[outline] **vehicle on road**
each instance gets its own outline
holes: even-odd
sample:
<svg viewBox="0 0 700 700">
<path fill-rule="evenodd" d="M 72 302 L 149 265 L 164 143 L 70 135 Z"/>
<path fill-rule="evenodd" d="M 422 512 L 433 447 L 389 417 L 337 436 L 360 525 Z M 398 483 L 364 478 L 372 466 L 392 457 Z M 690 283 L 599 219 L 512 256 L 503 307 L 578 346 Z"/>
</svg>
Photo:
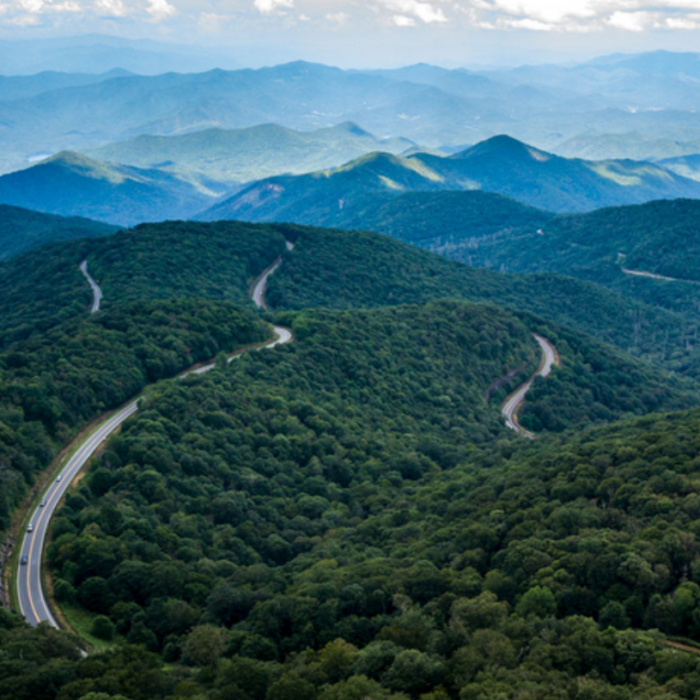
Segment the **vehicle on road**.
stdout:
<svg viewBox="0 0 700 700">
<path fill-rule="evenodd" d="M 56 482 L 60 482 L 62 480 L 62 476 L 64 475 L 60 474 L 59 475 L 56 480 Z"/>
<path fill-rule="evenodd" d="M 46 504 L 46 498 L 43 498 L 40 503 L 40 507 L 44 507 Z"/>
<path fill-rule="evenodd" d="M 32 522 L 28 525 L 27 532 L 31 533 L 32 532 L 33 532 L 34 527 Z"/>
<path fill-rule="evenodd" d="M 28 557 L 26 554 L 21 556 L 20 565 L 24 566 L 28 564 Z"/>
</svg>

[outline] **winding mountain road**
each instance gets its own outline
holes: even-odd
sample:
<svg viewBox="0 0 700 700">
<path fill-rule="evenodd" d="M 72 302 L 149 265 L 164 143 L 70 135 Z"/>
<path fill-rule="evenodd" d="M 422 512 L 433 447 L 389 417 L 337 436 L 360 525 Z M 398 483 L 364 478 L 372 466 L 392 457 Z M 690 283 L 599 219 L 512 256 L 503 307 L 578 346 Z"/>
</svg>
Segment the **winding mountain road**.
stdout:
<svg viewBox="0 0 700 700">
<path fill-rule="evenodd" d="M 282 264 L 282 256 L 279 256 L 271 266 L 264 271 L 251 288 L 251 297 L 254 303 L 258 308 L 266 310 L 265 295 L 269 278 Z M 294 243 L 286 240 L 286 249 L 291 252 L 294 248 Z"/>
<path fill-rule="evenodd" d="M 86 259 L 80 264 L 80 271 L 90 284 L 93 295 L 93 302 L 90 313 L 93 314 L 99 311 L 102 298 L 102 291 L 98 285 L 88 272 L 88 264 Z"/>
<path fill-rule="evenodd" d="M 547 340 L 539 335 L 533 334 L 542 351 L 542 360 L 538 369 L 534 375 L 507 398 L 502 407 L 502 413 L 506 420 L 506 425 L 513 430 L 522 434 L 526 437 L 532 439 L 534 435 L 520 426 L 517 419 L 517 413 L 524 402 L 526 395 L 530 388 L 535 378 L 539 376 L 546 377 L 551 373 L 553 366 L 559 364 L 558 355 L 555 347 Z"/>
<path fill-rule="evenodd" d="M 21 613 L 30 625 L 37 626 L 44 621 L 53 627 L 59 628 L 44 594 L 42 560 L 47 534 L 52 516 L 60 504 L 62 498 L 74 479 L 107 438 L 111 435 L 130 417 L 138 411 L 139 397 L 120 409 L 96 428 L 87 438 L 77 442 L 77 448 L 70 457 L 57 478 L 45 492 L 41 503 L 32 514 L 31 523 L 22 543 L 17 576 L 17 590 L 18 602 Z M 271 267 L 264 271 L 252 286 L 251 297 L 258 308 L 265 308 L 264 297 L 269 278 L 283 262 L 280 256 Z M 279 326 L 273 326 L 274 338 L 257 349 L 271 349 L 290 342 L 293 336 L 289 329 Z M 81 265 L 81 271 L 91 282 L 95 296 L 92 313 L 98 311 L 101 292 L 87 272 L 87 261 Z M 206 373 L 215 367 L 215 361 L 185 372 L 179 378 Z M 238 353 L 228 360 L 230 362 L 240 357 L 242 353 Z M 293 244 L 287 243 L 287 250 L 293 249 Z"/>
<path fill-rule="evenodd" d="M 621 268 L 623 273 L 629 276 L 633 276 L 646 278 L 660 281 L 677 282 L 688 284 L 696 285 L 700 284 L 697 280 L 681 279 L 643 271 L 627 269 L 628 268 Z"/>
</svg>

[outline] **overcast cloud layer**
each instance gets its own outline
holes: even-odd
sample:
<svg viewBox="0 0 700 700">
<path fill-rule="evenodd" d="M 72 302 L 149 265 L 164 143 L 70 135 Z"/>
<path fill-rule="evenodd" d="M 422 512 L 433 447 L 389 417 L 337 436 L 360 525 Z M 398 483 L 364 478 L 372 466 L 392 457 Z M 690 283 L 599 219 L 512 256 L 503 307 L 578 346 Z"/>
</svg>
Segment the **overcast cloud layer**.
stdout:
<svg viewBox="0 0 700 700">
<path fill-rule="evenodd" d="M 305 45 L 313 55 L 316 42 L 331 47 L 335 41 L 339 52 L 355 43 L 357 55 L 371 37 L 406 48 L 410 42 L 430 54 L 450 45 L 454 55 L 461 39 L 465 56 L 473 61 L 476 50 L 503 41 L 503 37 L 516 34 L 524 47 L 583 47 L 582 37 L 592 37 L 587 44 L 606 49 L 646 48 L 625 36 L 663 36 L 666 48 L 694 48 L 700 28 L 700 0 L 491 0 L 0 0 L 0 25 L 6 38 L 12 29 L 17 37 L 103 32 L 135 37 L 168 38 L 174 40 L 251 43 L 270 41 L 272 54 L 292 46 L 301 54 Z M 416 60 L 432 60 L 435 55 L 417 55 Z"/>
</svg>

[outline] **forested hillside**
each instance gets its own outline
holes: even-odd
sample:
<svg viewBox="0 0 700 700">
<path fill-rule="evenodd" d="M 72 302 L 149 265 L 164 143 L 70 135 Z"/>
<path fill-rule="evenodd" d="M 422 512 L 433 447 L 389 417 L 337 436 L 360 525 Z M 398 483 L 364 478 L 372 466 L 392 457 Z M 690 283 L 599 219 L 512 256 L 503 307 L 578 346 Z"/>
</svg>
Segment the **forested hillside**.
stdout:
<svg viewBox="0 0 700 700">
<path fill-rule="evenodd" d="M 610 266 L 615 265 L 618 271 L 622 268 L 647 272 L 688 281 L 700 281 L 700 224 L 700 203 L 690 200 L 659 201 L 639 206 L 604 209 L 584 215 L 556 217 L 542 226 L 540 232 L 530 228 L 517 233 L 512 241 L 503 238 L 497 245 L 484 244 L 475 246 L 467 242 L 468 252 L 476 264 L 498 267 L 504 266 L 515 271 L 549 270 L 569 273 L 598 281 L 607 281 Z"/>
<path fill-rule="evenodd" d="M 447 592 L 481 592 L 478 556 L 449 570 L 453 552 L 427 552 L 432 536 L 421 530 L 421 514 L 410 515 L 417 484 L 444 486 L 457 466 L 478 459 L 478 444 L 490 450 L 494 437 L 508 434 L 495 407 L 488 409 L 481 395 L 501 372 L 525 362 L 534 344 L 525 325 L 491 307 L 443 301 L 418 308 L 343 312 L 302 312 L 282 319 L 295 331 L 295 342 L 282 351 L 248 356 L 222 371 L 152 391 L 141 412 L 109 446 L 57 521 L 49 557 L 56 569 L 56 593 L 62 601 L 110 618 L 112 633 L 143 644 L 174 662 L 185 649 L 187 629 L 208 622 L 233 628 L 232 651 L 266 660 L 280 660 L 307 647 L 320 648 L 339 637 L 362 647 L 375 638 L 411 648 L 423 628 L 418 607 L 409 617 L 419 626 L 411 632 L 390 615 L 404 604 L 394 596 L 407 595 L 405 606 L 424 605 Z M 460 503 L 456 491 L 435 511 L 441 517 L 449 503 Z M 389 541 L 379 542 L 379 530 L 388 527 Z M 360 542 L 376 551 L 353 551 Z M 475 532 L 474 549 L 486 546 Z M 399 552 L 410 540 L 413 553 Z M 195 562 L 212 562 L 205 570 Z"/>
<path fill-rule="evenodd" d="M 298 242 L 277 276 L 272 278 L 267 298 L 271 306 L 282 309 L 296 309 L 321 306 L 336 308 L 375 307 L 450 298 L 486 301 L 511 308 L 531 311 L 558 324 L 581 330 L 606 342 L 682 371 L 695 372 L 694 322 L 685 317 L 628 299 L 596 285 L 575 279 L 546 274 L 524 276 L 501 274 L 452 262 L 385 237 L 370 233 L 333 231 L 299 227 L 289 228 L 287 234 Z"/>
<path fill-rule="evenodd" d="M 83 315 L 90 308 L 91 290 L 78 268 L 82 260 L 88 260 L 90 272 L 104 291 L 102 309 L 129 301 L 194 298 L 247 303 L 249 283 L 285 250 L 284 236 L 276 228 L 232 223 L 224 223 L 211 226 L 181 222 L 171 222 L 159 225 L 145 225 L 104 239 L 56 244 L 0 264 L 0 348 L 49 329 L 63 320 Z"/>
<path fill-rule="evenodd" d="M 575 437 L 483 442 L 491 429 L 472 404 L 487 375 L 507 356 L 516 361 L 530 341 L 505 314 L 483 307 L 443 302 L 426 308 L 347 312 L 304 312 L 288 317 L 298 340 L 280 353 L 257 354 L 207 376 L 161 386 L 66 501 L 48 555 L 60 575 L 55 591 L 64 606 L 84 606 L 92 612 L 93 632 L 108 641 L 145 645 L 147 652 L 122 647 L 82 662 L 63 660 L 63 675 L 53 677 L 64 698 L 77 700 L 89 692 L 121 693 L 132 700 L 199 695 L 207 698 L 430 699 L 499 697 L 662 699 L 690 698 L 699 688 L 700 659 L 668 649 L 657 631 L 697 637 L 696 612 L 700 600 L 694 471 L 700 448 L 699 412 L 641 419 Z M 29 700 L 34 675 L 51 673 L 51 658 L 71 657 L 68 646 L 46 636 L 42 654 L 10 666 L 0 685 Z M 19 637 L 17 629 L 3 632 L 9 643 Z M 481 345 L 485 330 L 498 344 Z"/>
<path fill-rule="evenodd" d="M 576 328 L 634 354 L 695 375 L 699 366 L 694 343 L 697 321 L 626 298 L 591 283 L 547 274 L 518 276 L 471 268 L 375 234 L 322 230 L 278 224 L 258 225 L 235 222 L 203 223 L 171 222 L 144 226 L 105 238 L 59 244 L 0 264 L 0 343 L 7 344 L 53 326 L 57 321 L 85 313 L 90 301 L 90 289 L 77 267 L 86 258 L 91 272 L 104 291 L 103 308 L 127 301 L 180 298 L 200 298 L 246 304 L 249 282 L 282 253 L 287 257 L 284 266 L 271 282 L 267 300 L 277 309 L 298 309 L 312 307 L 351 308 L 417 303 L 444 298 L 484 301 L 533 312 L 561 325 Z M 298 242 L 293 253 L 285 253 L 285 239 Z"/>
<path fill-rule="evenodd" d="M 693 200 L 676 200 L 668 202 L 660 201 L 634 207 L 608 208 L 584 215 L 555 217 L 540 227 L 526 226 L 499 236 L 497 240 L 479 240 L 454 237 L 445 245 L 433 247 L 448 256 L 475 265 L 516 272 L 546 271 L 571 275 L 607 286 L 645 302 L 697 316 L 700 293 L 698 268 L 700 264 L 700 205 Z M 653 279 L 650 275 L 659 275 L 671 279 L 665 280 Z"/>
<path fill-rule="evenodd" d="M 172 300 L 168 302 L 136 303 L 120 306 L 94 317 L 72 319 L 33 339 L 16 345 L 0 356 L 0 458 L 3 468 L 0 474 L 0 531 L 8 526 L 11 514 L 41 472 L 47 468 L 55 454 L 83 426 L 107 411 L 134 397 L 144 386 L 162 378 L 170 377 L 198 362 L 213 358 L 221 351 L 231 352 L 239 346 L 260 341 L 269 336 L 269 329 L 249 313 L 228 305 L 199 301 Z"/>
<path fill-rule="evenodd" d="M 15 207 L 0 205 L 0 261 L 11 257 L 28 250 L 56 241 L 102 236 L 114 233 L 117 229 L 109 225 L 81 218 L 66 218 L 54 216 Z"/>
<path fill-rule="evenodd" d="M 466 248 L 476 242 L 504 237 L 525 227 L 536 231 L 553 218 L 553 214 L 524 205 L 500 195 L 478 191 L 448 192 L 411 192 L 400 194 L 369 195 L 356 201 L 346 202 L 328 224 L 338 228 L 374 231 L 423 247 L 432 248 L 437 247 L 456 240 Z"/>
</svg>

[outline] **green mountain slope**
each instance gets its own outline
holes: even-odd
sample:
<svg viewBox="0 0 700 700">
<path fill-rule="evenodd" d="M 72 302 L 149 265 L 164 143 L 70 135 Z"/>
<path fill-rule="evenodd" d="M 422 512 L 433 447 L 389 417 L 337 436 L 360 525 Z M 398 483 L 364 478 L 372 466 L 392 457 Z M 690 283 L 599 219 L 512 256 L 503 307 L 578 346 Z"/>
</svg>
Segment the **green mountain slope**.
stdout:
<svg viewBox="0 0 700 700">
<path fill-rule="evenodd" d="M 142 700 L 167 692 L 172 698 L 271 697 L 316 697 L 321 700 L 491 697 L 495 686 L 504 697 L 579 697 L 681 700 L 696 692 L 700 660 L 667 647 L 661 632 L 699 638 L 695 611 L 698 605 L 696 464 L 700 450 L 700 412 L 653 416 L 576 436 L 506 441 L 479 447 L 467 440 L 487 436 L 490 424 L 477 399 L 489 373 L 528 350 L 528 332 L 512 315 L 484 306 L 445 302 L 424 307 L 344 312 L 304 311 L 284 317 L 296 330 L 297 341 L 279 353 L 258 353 L 202 377 L 158 385 L 140 414 L 108 443 L 59 512 L 48 556 L 55 573 L 55 592 L 60 605 L 76 611 L 111 648 L 82 660 L 68 636 L 47 629 L 25 630 L 0 610 L 0 645 L 26 657 L 0 667 L 0 694 L 19 700 L 32 700 L 38 678 L 51 674 L 62 698 L 111 693 Z M 499 340 L 486 353 L 483 336 Z"/>
<path fill-rule="evenodd" d="M 517 276 L 470 268 L 377 234 L 348 233 L 291 226 L 168 222 L 101 238 L 59 243 L 9 260 L 0 270 L 22 270 L 29 284 L 37 260 L 48 271 L 74 270 L 84 256 L 105 290 L 105 309 L 92 317 L 83 313 L 0 354 L 0 527 L 64 442 L 91 419 L 149 382 L 170 376 L 185 364 L 266 336 L 262 320 L 240 306 L 251 278 L 282 253 L 267 299 L 284 309 L 273 317 L 294 330 L 294 342 L 269 352 L 250 353 L 203 376 L 158 383 L 149 390 L 137 415 L 106 443 L 58 511 L 47 553 L 57 603 L 108 649 L 82 659 L 70 637 L 58 631 L 22 629 L 11 615 L 0 609 L 0 697 L 33 700 L 48 677 L 47 700 L 120 695 L 131 700 L 175 699 L 456 700 L 507 697 L 687 700 L 699 688 L 700 660 L 670 651 L 658 631 L 700 639 L 696 485 L 700 412 L 649 417 L 582 433 L 523 440 L 504 427 L 493 383 L 537 358 L 536 331 L 555 341 L 563 363 L 544 384 L 538 382 L 521 418 L 536 429 L 561 430 L 627 415 L 698 404 L 698 385 L 521 309 L 542 310 L 595 332 L 625 338 L 625 314 L 649 324 L 648 344 L 681 317 L 632 302 L 588 282 L 551 275 Z M 451 300 L 430 301 L 444 296 L 491 300 L 509 308 Z"/>
<path fill-rule="evenodd" d="M 200 190 L 193 185 L 166 173 L 154 170 L 145 170 L 102 163 L 74 153 L 65 152 L 57 155 L 26 169 L 0 177 L 0 203 L 63 216 L 81 216 L 119 225 L 131 225 L 144 221 L 186 217 L 192 215 L 214 199 L 214 195 Z"/>
<path fill-rule="evenodd" d="M 576 328 L 633 353 L 678 367 L 694 354 L 686 339 L 694 333 L 695 325 L 685 317 L 631 300 L 586 281 L 546 274 L 523 276 L 472 268 L 376 234 L 333 231 L 277 224 L 257 225 L 237 222 L 201 223 L 168 222 L 163 224 L 146 225 L 105 238 L 59 244 L 12 260 L 0 266 L 0 314 L 3 344 L 30 335 L 36 327 L 46 329 L 57 319 L 83 313 L 89 304 L 91 290 L 77 268 L 87 258 L 90 270 L 104 291 L 103 307 L 130 300 L 186 297 L 244 302 L 249 281 L 285 250 L 285 238 L 298 244 L 281 271 L 271 282 L 268 300 L 278 310 L 314 307 L 349 308 L 417 303 L 449 297 L 494 303 L 532 312 L 566 326 Z"/>
<path fill-rule="evenodd" d="M 204 220 L 235 219 L 258 221 L 286 221 L 313 225 L 334 226 L 342 223 L 345 206 L 356 207 L 359 200 L 369 194 L 449 190 L 481 190 L 498 193 L 545 210 L 561 212 L 581 212 L 604 206 L 640 203 L 654 199 L 700 196 L 700 184 L 676 175 L 656 165 L 629 161 L 596 161 L 568 160 L 540 151 L 509 137 L 499 136 L 450 157 L 422 154 L 401 158 L 382 153 L 366 156 L 337 169 L 298 176 L 270 178 L 257 183 L 228 199 L 215 205 L 201 215 Z"/>
<path fill-rule="evenodd" d="M 117 231 L 116 227 L 82 218 L 64 218 L 10 206 L 0 205 L 0 261 L 4 260 L 18 254 L 51 242 L 108 235 Z"/>
<path fill-rule="evenodd" d="M 0 348 L 46 331 L 66 319 L 84 315 L 90 307 L 92 295 L 89 285 L 79 270 L 80 263 L 87 258 L 90 272 L 104 291 L 102 308 L 107 309 L 126 302 L 194 298 L 248 304 L 248 285 L 284 250 L 284 236 L 273 227 L 244 225 L 236 223 L 209 226 L 178 222 L 158 225 L 146 225 L 105 238 L 59 243 L 22 255 L 0 264 Z"/>
<path fill-rule="evenodd" d="M 286 235 L 297 235 L 297 245 L 278 275 L 271 280 L 267 299 L 277 309 L 298 309 L 311 307 L 360 308 L 410 303 L 423 303 L 432 299 L 455 298 L 489 302 L 508 307 L 530 311 L 564 326 L 575 328 L 622 349 L 677 369 L 691 370 L 697 350 L 689 338 L 693 336 L 696 322 L 691 318 L 630 299 L 590 282 L 550 274 L 512 275 L 468 267 L 379 235 L 370 233 L 333 231 L 299 227 Z"/>
<path fill-rule="evenodd" d="M 188 179 L 195 179 L 211 187 L 225 185 L 230 190 L 232 184 L 249 182 L 284 173 L 299 174 L 340 165 L 370 152 L 380 150 L 399 154 L 416 145 L 407 139 L 380 139 L 351 123 L 344 123 L 337 126 L 308 132 L 296 131 L 273 124 L 269 124 L 238 130 L 210 129 L 182 135 L 168 136 L 142 135 L 128 141 L 110 144 L 89 152 L 96 159 L 148 169 L 161 169 Z"/>
<path fill-rule="evenodd" d="M 279 353 L 251 355 L 227 369 L 181 383 L 162 385 L 151 395 L 144 412 L 124 426 L 71 495 L 56 523 L 56 537 L 49 549 L 59 600 L 99 623 L 104 635 L 144 646 L 174 666 L 217 667 L 217 673 L 198 673 L 188 686 L 213 699 L 222 690 L 272 696 L 290 689 L 326 699 L 366 697 L 400 700 L 433 691 L 446 698 L 489 697 L 494 686 L 514 698 L 524 689 L 535 698 L 567 697 L 572 684 L 596 697 L 632 697 L 640 684 L 649 698 L 678 699 L 696 686 L 697 659 L 666 651 L 657 627 L 670 634 L 699 635 L 693 613 L 700 598 L 697 571 L 695 464 L 699 453 L 698 412 L 642 420 L 567 439 L 515 440 L 481 449 L 471 443 L 482 424 L 473 391 L 499 363 L 525 349 L 527 334 L 503 313 L 484 307 L 446 302 L 425 307 L 343 312 L 306 311 L 284 317 L 296 330 L 296 343 Z M 168 684 L 168 675 L 154 662 L 149 689 Z M 82 672 L 80 690 L 100 686 L 96 673 Z M 483 335 L 499 339 L 497 354 L 483 354 Z M 110 688 L 121 688 L 121 675 L 113 673 Z"/>
<path fill-rule="evenodd" d="M 646 302 L 698 316 L 700 249 L 699 202 L 689 200 L 652 202 L 641 206 L 606 209 L 579 216 L 557 217 L 536 230 L 532 226 L 513 231 L 493 241 L 455 240 L 441 249 L 446 255 L 478 265 L 519 272 L 551 271 L 571 275 L 599 283 Z"/>
<path fill-rule="evenodd" d="M 397 239 L 423 247 L 435 248 L 456 242 L 465 246 L 470 245 L 470 241 L 487 240 L 494 241 L 524 227 L 533 227 L 537 229 L 552 219 L 554 214 L 533 208 L 497 194 L 478 191 L 456 192 L 445 191 L 441 192 L 409 192 L 402 194 L 384 194 L 368 195 L 346 205 L 334 218 L 334 226 L 345 229 L 368 230 L 385 234 Z"/>
</svg>

